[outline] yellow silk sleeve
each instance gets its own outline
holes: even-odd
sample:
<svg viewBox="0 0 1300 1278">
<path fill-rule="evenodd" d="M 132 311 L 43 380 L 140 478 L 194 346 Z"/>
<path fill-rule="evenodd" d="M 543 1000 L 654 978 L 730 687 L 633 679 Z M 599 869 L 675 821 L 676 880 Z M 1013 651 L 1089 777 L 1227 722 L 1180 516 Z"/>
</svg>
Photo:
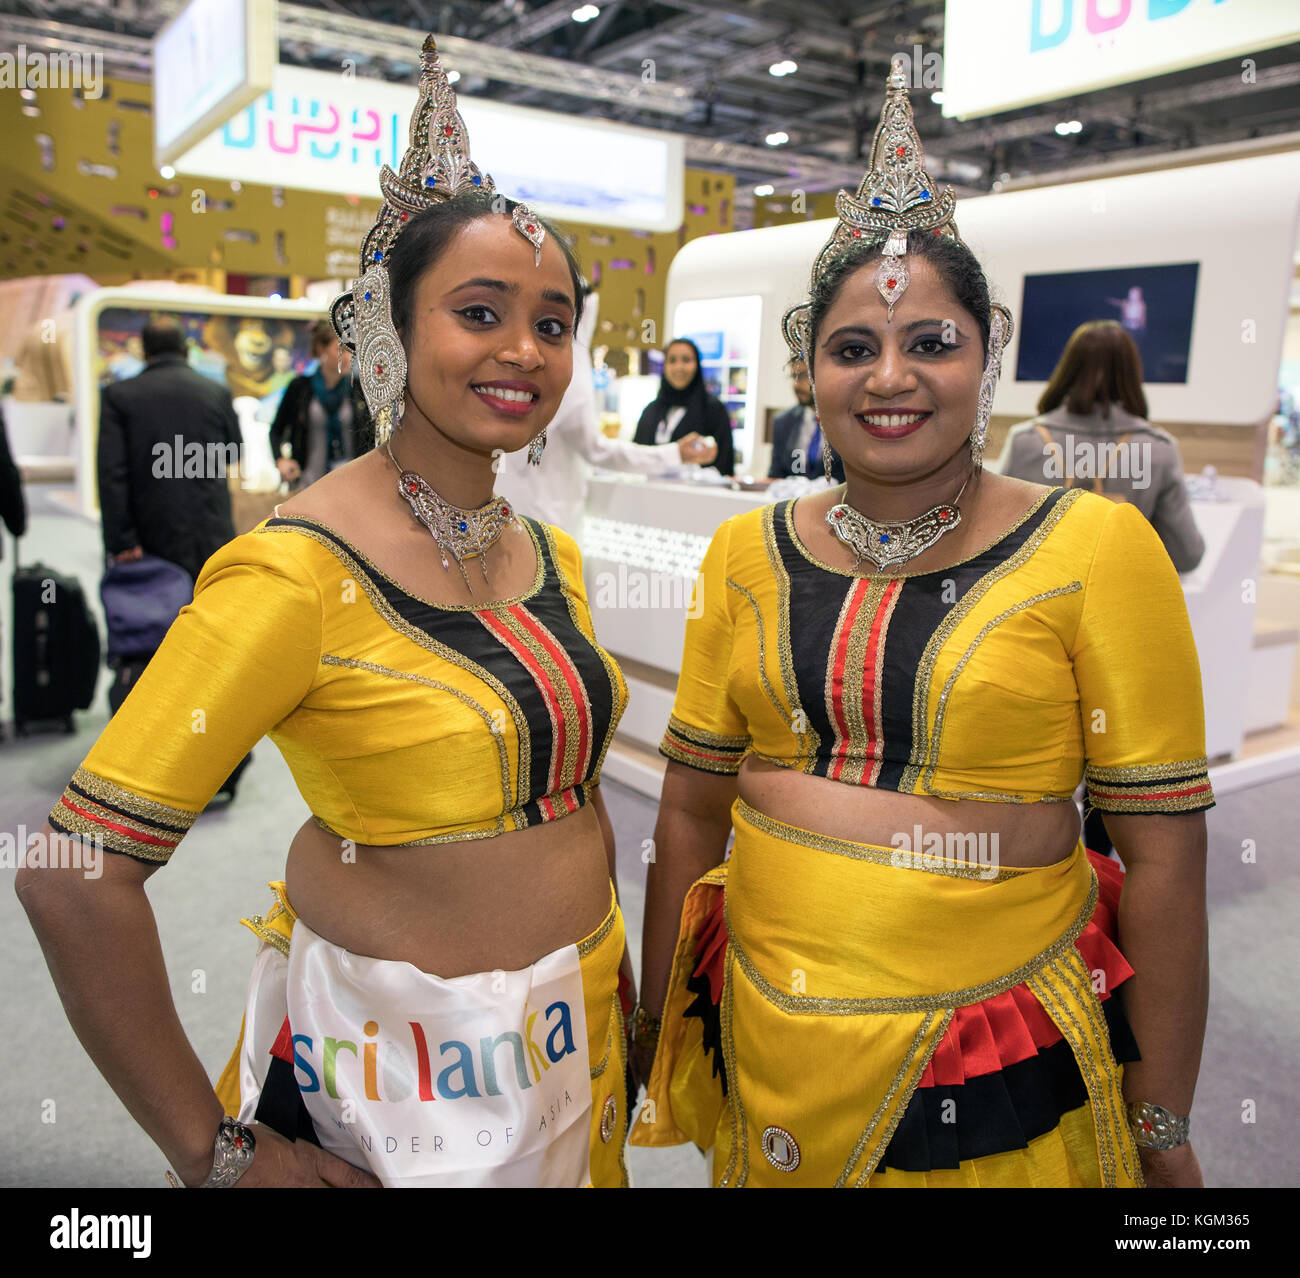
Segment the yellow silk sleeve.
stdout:
<svg viewBox="0 0 1300 1278">
<path fill-rule="evenodd" d="M 51 825 L 64 832 L 103 838 L 104 847 L 152 862 L 165 862 L 199 814 L 252 746 L 303 702 L 317 674 L 321 650 L 322 602 L 312 575 L 294 556 L 294 538 L 253 533 L 234 539 L 208 560 L 196 583 L 194 601 L 183 609 L 129 696 L 105 728 L 50 814 Z"/>
<path fill-rule="evenodd" d="M 1116 502 L 1103 525 L 1086 582 L 1082 610 L 1071 653 L 1079 693 L 1088 802 L 1103 812 L 1179 813 L 1212 807 L 1214 800 L 1207 772 L 1201 674 L 1182 587 L 1158 535 L 1134 506 Z"/>
<path fill-rule="evenodd" d="M 728 692 L 735 632 L 732 592 L 727 587 L 727 567 L 732 519 L 719 526 L 706 553 L 694 587 L 674 705 L 659 751 L 669 759 L 704 771 L 736 775 L 751 742 L 746 719 Z"/>
</svg>

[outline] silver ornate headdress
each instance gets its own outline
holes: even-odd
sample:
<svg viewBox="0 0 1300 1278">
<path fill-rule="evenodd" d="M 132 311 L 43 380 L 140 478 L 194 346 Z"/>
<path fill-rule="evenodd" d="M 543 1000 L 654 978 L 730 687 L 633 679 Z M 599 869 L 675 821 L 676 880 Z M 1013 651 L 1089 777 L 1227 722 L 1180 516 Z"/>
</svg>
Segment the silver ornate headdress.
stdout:
<svg viewBox="0 0 1300 1278">
<path fill-rule="evenodd" d="M 908 232 L 927 231 L 961 241 L 954 218 L 956 198 L 951 186 L 939 193 L 925 168 L 924 152 L 915 128 L 902 59 L 894 60 L 888 77 L 885 102 L 872 144 L 870 166 L 854 195 L 843 189 L 836 194 L 837 226 L 815 261 L 811 275 L 812 292 L 832 262 L 856 243 L 886 236 L 883 254 L 875 274 L 875 284 L 892 317 L 892 308 L 908 287 L 910 277 L 906 261 Z M 979 468 L 1004 345 L 1013 331 L 1012 313 L 1000 303 L 992 303 L 984 373 L 980 388 L 976 423 L 971 438 L 972 457 Z M 809 302 L 786 310 L 782 322 L 783 333 L 794 356 L 806 362 L 811 339 Z"/>
<path fill-rule="evenodd" d="M 341 342 L 356 358 L 362 389 L 375 426 L 377 444 L 385 444 L 401 418 L 408 369 L 404 350 L 392 321 L 387 259 L 408 218 L 471 189 L 494 194 L 496 185 L 470 159 L 468 134 L 449 81 L 440 63 L 433 35 L 427 36 L 422 47 L 418 105 L 410 120 L 408 148 L 397 173 L 384 164 L 378 179 L 384 198 L 377 219 L 361 244 L 359 277 L 331 304 L 330 317 Z M 534 261 L 539 264 L 546 231 L 536 216 L 524 204 L 516 204 L 511 217 L 517 231 L 534 246 Z"/>
</svg>

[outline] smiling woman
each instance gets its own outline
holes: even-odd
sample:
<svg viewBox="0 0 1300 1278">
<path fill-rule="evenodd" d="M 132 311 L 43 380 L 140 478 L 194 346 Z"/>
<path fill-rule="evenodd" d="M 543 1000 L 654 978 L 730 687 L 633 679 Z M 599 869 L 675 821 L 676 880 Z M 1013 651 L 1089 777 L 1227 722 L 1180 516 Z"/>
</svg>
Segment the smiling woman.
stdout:
<svg viewBox="0 0 1300 1278">
<path fill-rule="evenodd" d="M 623 677 L 593 635 L 577 546 L 563 531 L 520 517 L 492 491 L 499 457 L 540 438 L 570 379 L 572 328 L 582 305 L 576 264 L 553 227 L 500 195 L 470 162 L 463 125 L 430 38 L 424 49 L 418 136 L 400 171 L 380 175 L 386 202 L 362 249 L 362 274 L 331 312 L 345 347 L 355 349 L 364 391 L 384 445 L 330 472 L 208 561 L 184 614 L 51 813 L 52 832 L 100 838 L 113 851 L 96 886 L 55 871 L 25 871 L 18 885 L 78 1035 L 126 1105 L 167 1154 L 186 1184 L 622 1185 L 626 1100 L 621 986 L 632 986 L 613 877 L 614 839 L 598 790 L 602 761 L 627 697 Z M 255 963 L 239 1046 L 214 1092 L 175 1015 L 143 881 L 168 859 L 235 761 L 265 732 L 279 745 L 314 816 L 295 836 L 271 908 L 244 921 L 263 943 Z M 124 1041 L 116 1030 L 127 1006 L 138 1033 Z"/>
<path fill-rule="evenodd" d="M 1200 1173 L 1186 1135 L 1206 1010 L 1203 810 L 1211 805 L 1196 654 L 1179 582 L 1157 538 L 1133 508 L 982 472 L 982 451 L 1009 313 L 991 301 L 982 269 L 955 232 L 951 191 L 936 197 L 912 123 L 903 73 L 894 67 L 868 173 L 855 195 L 839 195 L 840 222 L 814 267 L 812 297 L 785 317 L 793 353 L 807 360 L 824 438 L 843 458 L 845 487 L 735 516 L 721 525 L 705 557 L 662 753 L 669 758 L 649 880 L 642 972 L 645 1004 L 634 1016 L 634 1069 L 646 1082 L 654 1121 L 634 1125 L 633 1144 L 714 1146 L 714 1182 L 723 1186 L 1121 1186 L 1198 1183 Z M 1085 850 L 1073 796 L 1082 780 L 1128 870 Z"/>
</svg>

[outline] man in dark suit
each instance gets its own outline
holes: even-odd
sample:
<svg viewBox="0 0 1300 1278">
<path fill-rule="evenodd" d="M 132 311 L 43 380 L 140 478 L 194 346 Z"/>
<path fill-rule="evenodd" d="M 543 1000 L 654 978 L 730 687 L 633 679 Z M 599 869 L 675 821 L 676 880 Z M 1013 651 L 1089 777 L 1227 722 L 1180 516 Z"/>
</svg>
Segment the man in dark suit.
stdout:
<svg viewBox="0 0 1300 1278">
<path fill-rule="evenodd" d="M 773 443 L 769 478 L 776 479 L 800 475 L 818 479 L 823 473 L 823 456 L 824 438 L 817 422 L 813 405 L 812 389 L 806 365 L 803 360 L 793 359 L 786 365 L 790 373 L 797 404 L 773 419 Z M 832 457 L 832 475 L 836 483 L 843 483 L 845 478 L 842 463 L 837 454 Z"/>
<path fill-rule="evenodd" d="M 98 485 L 105 550 L 111 561 L 126 562 L 148 554 L 177 563 L 196 580 L 207 559 L 235 536 L 227 476 L 239 467 L 243 436 L 228 390 L 188 367 L 184 332 L 174 321 L 163 317 L 146 325 L 141 336 L 146 366 L 137 376 L 102 388 L 97 463 Z M 130 662 L 120 668 L 109 701 L 119 705 L 144 668 Z M 252 757 L 248 755 L 218 792 L 233 799 L 239 775 Z"/>
<path fill-rule="evenodd" d="M 109 557 L 121 562 L 149 553 L 179 564 L 195 579 L 208 558 L 235 535 L 226 473 L 239 462 L 242 435 L 228 390 L 188 367 L 184 333 L 173 320 L 159 319 L 146 326 L 141 337 L 147 366 L 137 376 L 102 389 L 98 446 L 98 484 L 105 549 Z"/>
</svg>

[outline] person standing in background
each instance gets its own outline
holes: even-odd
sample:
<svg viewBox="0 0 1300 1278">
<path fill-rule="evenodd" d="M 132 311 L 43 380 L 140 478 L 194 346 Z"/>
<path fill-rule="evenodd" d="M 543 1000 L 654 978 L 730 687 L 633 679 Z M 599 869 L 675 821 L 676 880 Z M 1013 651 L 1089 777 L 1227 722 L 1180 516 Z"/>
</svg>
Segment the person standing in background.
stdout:
<svg viewBox="0 0 1300 1278">
<path fill-rule="evenodd" d="M 311 350 L 318 364 L 314 372 L 297 377 L 286 387 L 270 431 L 271 448 L 282 477 L 297 490 L 306 488 L 330 470 L 359 455 L 365 448 L 358 445 L 360 420 L 352 402 L 351 352 L 339 348 L 338 338 L 328 320 L 320 320 L 311 327 Z M 287 443 L 289 456 L 283 455 Z"/>
<path fill-rule="evenodd" d="M 229 391 L 188 366 L 184 331 L 173 319 L 152 320 L 141 333 L 147 367 L 135 377 L 102 388 L 97 461 L 97 474 L 105 552 L 110 561 L 123 564 L 151 554 L 178 565 L 196 580 L 208 559 L 235 536 L 227 475 L 239 466 L 243 436 Z M 233 800 L 238 779 L 252 757 L 251 752 L 238 765 L 217 793 Z M 141 663 L 118 674 L 131 687 L 145 666 Z"/>
<path fill-rule="evenodd" d="M 656 476 L 673 474 L 687 464 L 709 465 L 717 457 L 717 443 L 692 432 L 670 443 L 645 445 L 603 436 L 599 427 L 590 351 L 598 310 L 598 297 L 588 291 L 579 332 L 575 335 L 574 374 L 554 418 L 546 428 L 546 447 L 540 465 L 530 466 L 525 463 L 525 450 L 500 459 L 498 489 L 520 513 L 564 529 L 582 545 L 581 530 L 591 467 Z"/>
<path fill-rule="evenodd" d="M 816 479 L 822 473 L 824 461 L 823 446 L 824 442 L 813 403 L 811 383 L 806 362 L 792 358 L 787 364 L 797 404 L 774 418 L 772 452 L 768 475 L 772 479 L 787 478 L 798 475 Z M 843 483 L 845 479 L 842 461 L 832 454 L 831 475 L 833 483 Z"/>
<path fill-rule="evenodd" d="M 1082 324 L 1072 335 L 1039 400 L 1039 418 L 1011 428 L 998 468 L 1003 475 L 1064 487 L 1087 486 L 1108 497 L 1135 505 L 1153 526 L 1179 574 L 1195 570 L 1206 546 L 1193 517 L 1186 489 L 1178 446 L 1172 435 L 1147 421 L 1148 405 L 1142 386 L 1141 356 L 1132 337 L 1115 320 Z"/>
<path fill-rule="evenodd" d="M 679 338 L 669 343 L 665 350 L 663 375 L 658 395 L 643 411 L 634 436 L 635 443 L 644 445 L 674 442 L 694 433 L 713 438 L 717 445 L 717 458 L 711 463 L 722 475 L 734 475 L 734 452 L 730 417 L 721 401 L 708 393 L 704 383 L 699 350 L 691 339 Z"/>
<path fill-rule="evenodd" d="M 180 565 L 195 579 L 210 555 L 234 537 L 226 470 L 237 463 L 243 435 L 228 391 L 187 366 L 184 333 L 174 320 L 162 319 L 151 321 L 141 334 L 147 367 L 135 377 L 102 388 L 101 395 L 97 474 L 105 550 L 109 558 L 121 562 L 152 554 Z"/>
<path fill-rule="evenodd" d="M 0 409 L 0 517 L 15 539 L 19 538 L 25 533 L 27 515 L 21 477 L 10 451 L 2 409 Z M 4 719 L 0 713 L 0 741 L 4 736 Z M 0 558 L 3 558 L 3 544 L 0 540 Z M 0 703 L 2 703 L 3 691 L 0 685 Z"/>
</svg>

